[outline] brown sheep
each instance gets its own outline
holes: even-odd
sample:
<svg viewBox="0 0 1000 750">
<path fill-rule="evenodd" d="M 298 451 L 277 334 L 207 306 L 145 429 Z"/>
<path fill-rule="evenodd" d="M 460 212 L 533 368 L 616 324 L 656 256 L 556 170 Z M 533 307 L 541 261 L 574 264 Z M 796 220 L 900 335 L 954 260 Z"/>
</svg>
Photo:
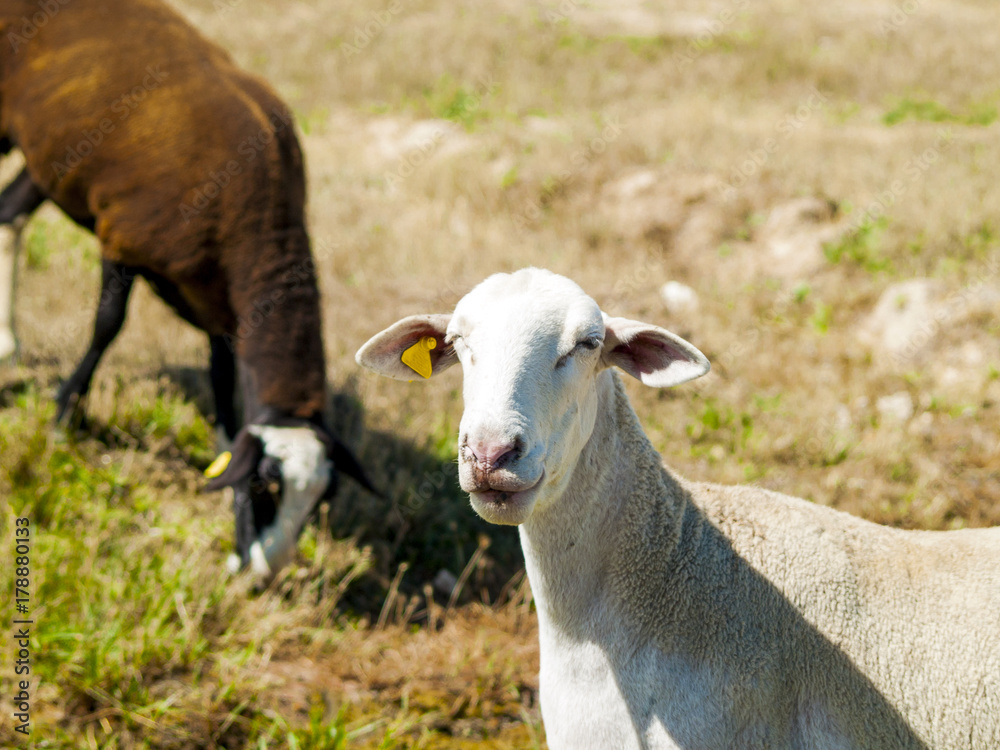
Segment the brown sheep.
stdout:
<svg viewBox="0 0 1000 750">
<path fill-rule="evenodd" d="M 17 353 L 13 327 L 13 283 L 19 231 L 28 216 L 47 198 L 101 240 L 102 286 L 92 342 L 82 361 L 57 394 L 58 418 L 65 419 L 87 392 L 95 366 L 121 328 L 134 278 L 140 275 L 184 319 L 208 333 L 218 425 L 235 441 L 229 469 L 209 484 L 210 490 L 234 485 L 238 568 L 252 562 L 259 573 L 274 571 L 289 556 L 303 522 L 318 500 L 336 489 L 335 465 L 370 488 L 356 460 L 327 428 L 322 415 L 327 396 L 318 286 L 306 225 L 304 165 L 290 110 L 266 84 L 236 67 L 230 57 L 159 0 L 102 1 L 90 0 L 0 0 L 0 154 L 19 147 L 27 165 L 0 195 L 0 358 Z M 245 407 L 241 432 L 233 404 L 235 372 L 239 370 Z"/>
</svg>

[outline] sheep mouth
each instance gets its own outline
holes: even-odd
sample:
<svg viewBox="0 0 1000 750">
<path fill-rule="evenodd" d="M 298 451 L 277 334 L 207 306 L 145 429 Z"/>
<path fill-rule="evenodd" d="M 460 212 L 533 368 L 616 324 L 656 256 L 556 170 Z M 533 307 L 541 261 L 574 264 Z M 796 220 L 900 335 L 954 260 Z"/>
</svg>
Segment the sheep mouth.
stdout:
<svg viewBox="0 0 1000 750">
<path fill-rule="evenodd" d="M 232 575 L 249 568 L 260 581 L 268 582 L 295 557 L 300 532 L 322 496 L 321 488 L 308 488 L 304 490 L 292 484 L 276 487 L 251 482 L 248 487 L 235 490 L 234 506 L 237 528 L 236 553 L 227 558 L 226 567 Z"/>
<path fill-rule="evenodd" d="M 533 509 L 538 490 L 542 483 L 545 473 L 534 482 L 518 486 L 505 482 L 499 487 L 488 486 L 470 491 L 470 500 L 474 510 L 485 520 L 491 523 L 503 525 L 517 525 L 525 521 Z"/>
<path fill-rule="evenodd" d="M 474 493 L 481 501 L 491 503 L 498 506 L 502 506 L 508 503 L 517 501 L 519 497 L 532 490 L 535 487 L 531 487 L 524 490 L 516 491 L 489 489 Z"/>
<path fill-rule="evenodd" d="M 544 475 L 544 468 L 540 467 L 539 476 L 533 480 L 523 478 L 511 471 L 504 469 L 498 469 L 482 473 L 471 468 L 468 476 L 460 476 L 460 483 L 464 490 L 470 493 L 517 495 L 532 490 L 541 483 Z"/>
</svg>

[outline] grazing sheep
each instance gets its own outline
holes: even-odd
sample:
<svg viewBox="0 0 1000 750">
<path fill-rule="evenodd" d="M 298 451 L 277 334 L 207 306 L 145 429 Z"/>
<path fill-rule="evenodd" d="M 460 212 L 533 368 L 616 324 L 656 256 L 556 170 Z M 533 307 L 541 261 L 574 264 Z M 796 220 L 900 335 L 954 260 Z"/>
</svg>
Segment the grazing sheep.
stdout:
<svg viewBox="0 0 1000 750">
<path fill-rule="evenodd" d="M 654 387 L 673 386 L 708 372 L 708 361 L 696 348 L 664 329 L 607 315 L 573 282 L 545 271 L 530 269 L 488 278 L 459 302 L 453 315 L 407 317 L 366 342 L 356 361 L 390 378 L 414 379 L 399 357 L 416 343 L 433 337 L 434 348 L 424 347 L 435 375 L 456 362 L 463 365 L 465 410 L 459 432 L 460 483 L 484 520 L 518 525 L 538 614 L 541 655 L 540 700 L 551 749 L 874 749 L 931 748 L 996 750 L 1000 745 L 1000 529 L 926 532 L 882 527 L 831 509 L 766 490 L 688 482 L 666 468 L 644 434 L 613 366 Z"/>
<path fill-rule="evenodd" d="M 237 568 L 250 564 L 265 576 L 279 567 L 291 552 L 302 524 L 316 502 L 336 489 L 336 467 L 370 487 L 354 457 L 328 430 L 322 416 L 327 397 L 318 286 L 305 221 L 304 163 L 289 109 L 263 82 L 238 69 L 227 55 L 159 0 L 50 0 L 46 3 L 3 0 L 0 11 L 0 153 L 20 148 L 26 167 L 0 195 L 0 358 L 17 352 L 13 328 L 13 282 L 20 228 L 28 216 L 47 198 L 101 240 L 102 285 L 91 347 L 57 395 L 59 420 L 66 419 L 87 392 L 96 365 L 121 328 L 134 279 L 140 275 L 184 320 L 208 332 L 218 426 L 235 442 L 232 463 L 208 488 L 235 487 Z M 233 402 L 238 363 L 243 393 L 245 426 L 241 431 Z"/>
</svg>

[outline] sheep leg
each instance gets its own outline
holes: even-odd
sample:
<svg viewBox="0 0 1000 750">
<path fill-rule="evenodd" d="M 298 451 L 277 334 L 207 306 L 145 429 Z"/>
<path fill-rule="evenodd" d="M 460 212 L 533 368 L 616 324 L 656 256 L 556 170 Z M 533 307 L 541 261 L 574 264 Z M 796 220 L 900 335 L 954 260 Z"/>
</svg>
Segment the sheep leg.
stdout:
<svg viewBox="0 0 1000 750">
<path fill-rule="evenodd" d="M 93 336 L 89 349 L 74 372 L 59 390 L 56 400 L 58 408 L 57 421 L 63 423 L 89 389 L 93 373 L 101 357 L 120 331 L 125 319 L 128 299 L 138 269 L 106 260 L 102 260 L 102 283 L 101 294 L 96 316 Z"/>
<path fill-rule="evenodd" d="M 238 425 L 235 408 L 236 367 L 234 355 L 223 336 L 210 336 L 210 379 L 213 391 L 216 411 L 216 430 L 220 443 L 229 443 L 234 439 L 238 430 Z"/>
<path fill-rule="evenodd" d="M 15 288 L 17 272 L 17 258 L 20 248 L 21 232 L 28 217 L 46 198 L 35 185 L 25 168 L 0 194 L 0 363 L 6 360 L 17 361 L 18 345 L 14 329 Z"/>
<path fill-rule="evenodd" d="M 261 413 L 262 405 L 257 398 L 258 388 L 254 372 L 241 361 L 238 360 L 237 373 L 239 377 L 240 391 L 243 402 L 243 424 L 250 424 Z"/>
</svg>

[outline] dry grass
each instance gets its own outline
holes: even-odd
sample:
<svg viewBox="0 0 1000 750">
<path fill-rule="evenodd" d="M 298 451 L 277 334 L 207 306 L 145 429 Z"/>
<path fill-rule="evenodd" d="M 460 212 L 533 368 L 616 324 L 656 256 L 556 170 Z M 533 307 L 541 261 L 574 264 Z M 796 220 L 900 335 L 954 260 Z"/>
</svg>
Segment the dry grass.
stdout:
<svg viewBox="0 0 1000 750">
<path fill-rule="evenodd" d="M 98 427 L 94 436 L 69 447 L 47 434 L 44 397 L 82 352 L 98 285 L 97 246 L 48 210 L 35 218 L 18 308 L 26 366 L 0 372 L 0 493 L 13 498 L 0 523 L 6 536 L 14 513 L 52 514 L 57 503 L 97 503 L 53 521 L 51 546 L 83 562 L 81 595 L 94 597 L 136 558 L 161 561 L 134 572 L 145 584 L 59 623 L 83 643 L 97 638 L 101 615 L 119 623 L 155 620 L 168 647 L 108 645 L 92 667 L 40 618 L 38 647 L 43 653 L 34 738 L 67 747 L 530 747 L 543 742 L 534 698 L 538 651 L 524 590 L 504 585 L 520 568 L 515 534 L 478 523 L 455 487 L 453 437 L 461 412 L 460 373 L 450 372 L 430 386 L 396 384 L 358 373 L 352 354 L 369 336 L 406 313 L 446 311 L 488 273 L 537 264 L 574 277 L 610 312 L 668 325 L 704 350 L 715 366 L 709 379 L 665 393 L 629 386 L 637 411 L 670 465 L 693 479 L 755 482 L 886 523 L 918 529 L 1000 524 L 1000 307 L 999 30 L 987 1 L 929 0 L 915 4 L 790 5 L 782 2 L 542 2 L 295 4 L 276 14 L 267 3 L 233 0 L 232 6 L 179 2 L 180 9 L 246 66 L 270 79 L 296 110 L 309 164 L 311 221 L 325 299 L 326 340 L 341 429 L 395 500 L 391 508 L 346 485 L 329 512 L 338 542 L 309 531 L 299 564 L 263 597 L 216 578 L 229 544 L 230 511 L 217 498 L 197 495 L 198 470 L 212 455 L 204 425 L 206 343 L 143 289 L 134 300 L 126 329 L 99 370 L 89 408 Z M 920 321 L 926 330 L 907 357 L 888 357 L 870 313 L 887 287 L 909 278 L 931 278 L 950 311 Z M 439 569 L 459 576 L 485 533 L 492 541 L 454 612 L 425 593 Z M 666 310 L 658 289 L 670 278 L 689 284 L 700 294 L 696 313 Z M 49 557 L 35 561 L 55 598 L 71 574 Z M 891 394 L 913 403 L 913 416 L 896 420 L 878 403 Z M 65 541 L 76 523 L 88 524 L 82 548 Z M 0 742 L 11 741 L 11 716 L 0 713 Z M 388 596 L 402 562 L 409 564 L 395 595 Z M 86 473 L 110 463 L 117 475 Z"/>
</svg>

